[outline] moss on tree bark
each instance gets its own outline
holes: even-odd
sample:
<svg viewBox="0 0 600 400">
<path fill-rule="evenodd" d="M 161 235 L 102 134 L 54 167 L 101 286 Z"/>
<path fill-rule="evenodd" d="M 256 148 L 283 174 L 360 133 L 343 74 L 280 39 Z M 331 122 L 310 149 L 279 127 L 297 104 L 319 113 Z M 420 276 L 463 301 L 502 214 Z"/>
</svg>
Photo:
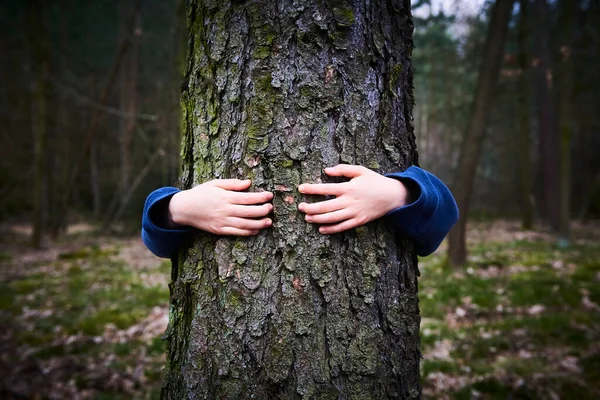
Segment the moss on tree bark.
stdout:
<svg viewBox="0 0 600 400">
<path fill-rule="evenodd" d="M 305 197 L 296 190 L 301 182 L 334 181 L 321 173 L 324 167 L 342 163 L 361 164 L 382 173 L 402 170 L 417 161 L 412 124 L 412 24 L 408 1 L 231 1 L 189 0 L 187 12 L 189 35 L 187 69 L 182 89 L 183 163 L 182 186 L 188 188 L 213 178 L 252 178 L 254 190 L 274 191 L 273 227 L 252 238 L 218 237 L 200 232 L 174 263 L 172 272 L 170 325 L 167 331 L 168 357 L 162 397 L 171 399 L 264 398 L 366 399 L 419 397 L 419 315 L 417 293 L 417 262 L 412 241 L 394 233 L 382 219 L 343 234 L 324 236 L 306 222 L 296 205 L 303 200 L 314 201 L 322 199 Z"/>
</svg>

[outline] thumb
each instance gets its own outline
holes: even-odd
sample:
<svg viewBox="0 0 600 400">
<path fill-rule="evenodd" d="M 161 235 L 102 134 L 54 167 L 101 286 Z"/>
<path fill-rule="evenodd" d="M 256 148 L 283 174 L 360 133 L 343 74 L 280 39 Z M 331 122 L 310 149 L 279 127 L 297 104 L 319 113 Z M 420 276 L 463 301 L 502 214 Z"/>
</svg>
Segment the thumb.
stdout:
<svg viewBox="0 0 600 400">
<path fill-rule="evenodd" d="M 250 179 L 241 180 L 237 179 L 218 179 L 211 181 L 214 185 L 225 190 L 240 191 L 246 190 L 250 187 L 251 183 Z"/>
<path fill-rule="evenodd" d="M 338 164 L 337 166 L 325 168 L 325 173 L 329 176 L 343 176 L 349 178 L 354 178 L 364 174 L 368 170 L 364 167 L 356 165 L 342 164 Z"/>
</svg>

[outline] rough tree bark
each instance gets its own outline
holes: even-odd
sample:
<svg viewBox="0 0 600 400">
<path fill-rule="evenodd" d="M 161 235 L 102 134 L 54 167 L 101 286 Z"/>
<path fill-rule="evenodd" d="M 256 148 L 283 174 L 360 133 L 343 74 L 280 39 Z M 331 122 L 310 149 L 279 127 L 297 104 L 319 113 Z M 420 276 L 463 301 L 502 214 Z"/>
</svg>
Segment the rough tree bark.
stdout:
<svg viewBox="0 0 600 400">
<path fill-rule="evenodd" d="M 480 66 L 477 87 L 468 128 L 463 143 L 455 180 L 452 188 L 460 213 L 460 218 L 449 234 L 449 258 L 451 265 L 456 267 L 464 264 L 467 258 L 466 241 L 466 226 L 472 189 L 483 143 L 488 116 L 490 112 L 502 59 L 504 45 L 508 29 L 508 23 L 514 0 L 497 0 L 493 7 L 484 49 L 483 61 Z"/>
<path fill-rule="evenodd" d="M 419 315 L 417 293 L 417 262 L 412 241 L 394 234 L 381 220 L 343 234 L 324 236 L 305 222 L 296 205 L 304 199 L 296 190 L 298 183 L 324 181 L 323 167 L 343 162 L 363 165 L 381 172 L 399 171 L 417 161 L 412 124 L 412 24 L 409 1 L 226 1 L 197 0 L 188 2 L 189 45 L 187 70 L 182 91 L 183 130 L 182 150 L 183 164 L 182 186 L 187 188 L 214 178 L 251 177 L 254 190 L 274 190 L 274 226 L 252 238 L 230 238 L 199 234 L 188 248 L 182 250 L 172 269 L 170 324 L 165 336 L 169 345 L 162 397 L 170 399 L 269 398 L 367 399 L 412 398 L 420 396 L 419 369 Z"/>
</svg>

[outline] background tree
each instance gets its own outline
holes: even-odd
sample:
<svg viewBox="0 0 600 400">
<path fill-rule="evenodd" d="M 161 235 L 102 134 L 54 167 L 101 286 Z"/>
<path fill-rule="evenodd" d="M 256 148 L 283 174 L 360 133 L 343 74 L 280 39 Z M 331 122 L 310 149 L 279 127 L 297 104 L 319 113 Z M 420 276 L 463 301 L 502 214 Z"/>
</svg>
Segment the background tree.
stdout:
<svg viewBox="0 0 600 400">
<path fill-rule="evenodd" d="M 540 202 L 542 215 L 552 229 L 558 232 L 560 228 L 560 208 L 559 147 L 559 138 L 556 124 L 557 120 L 552 96 L 553 92 L 554 73 L 551 54 L 549 34 L 551 25 L 550 13 L 547 0 L 535 0 L 536 19 L 534 26 L 534 41 L 535 57 L 534 62 L 536 97 L 537 102 L 539 136 L 539 164 L 538 173 L 541 186 L 540 195 Z"/>
<path fill-rule="evenodd" d="M 47 207 L 47 185 L 48 181 L 46 169 L 47 135 L 47 90 L 48 60 L 47 51 L 40 37 L 43 35 L 42 5 L 38 2 L 31 2 L 27 10 L 28 14 L 27 26 L 31 42 L 31 58 L 35 79 L 31 99 L 31 113 L 32 129 L 34 133 L 33 147 L 34 165 L 33 206 L 33 246 L 39 248 L 42 244 L 43 235 L 46 227 Z"/>
<path fill-rule="evenodd" d="M 253 190 L 267 189 L 275 192 L 273 227 L 252 238 L 237 239 L 200 234 L 191 247 L 182 251 L 172 270 L 171 318 L 168 333 L 168 361 L 163 397 L 176 399 L 187 397 L 214 398 L 413 398 L 419 396 L 419 350 L 416 258 L 411 241 L 396 237 L 381 220 L 342 234 L 325 236 L 305 223 L 296 206 L 302 199 L 296 188 L 302 182 L 323 181 L 322 168 L 339 163 L 360 164 L 384 173 L 403 169 L 417 161 L 411 124 L 412 100 L 412 74 L 411 70 L 412 22 L 407 2 L 321 1 L 305 0 L 292 3 L 276 3 L 264 1 L 226 3 L 197 0 L 188 3 L 188 66 L 182 92 L 184 130 L 183 145 L 183 187 L 187 188 L 215 178 L 253 178 Z"/>
<path fill-rule="evenodd" d="M 513 0 L 497 0 L 492 10 L 491 20 L 487 37 L 484 56 L 480 69 L 470 122 L 464 140 L 453 186 L 453 190 L 461 215 L 458 222 L 449 235 L 449 256 L 451 263 L 455 266 L 463 265 L 466 261 L 466 221 L 468 217 L 470 199 L 485 132 L 500 68 L 508 27 L 508 23 L 512 8 Z"/>
<path fill-rule="evenodd" d="M 519 158 L 519 180 L 521 216 L 521 224 L 523 229 L 531 229 L 533 226 L 533 202 L 531 154 L 530 125 L 530 92 L 528 83 L 530 79 L 529 68 L 530 63 L 529 50 L 529 30 L 528 26 L 529 0 L 519 0 L 518 40 L 518 61 L 520 70 L 519 79 L 519 95 L 518 99 L 519 111 L 519 146 L 518 150 Z"/>
<path fill-rule="evenodd" d="M 560 40 L 560 59 L 559 63 L 560 89 L 559 118 L 560 140 L 559 144 L 560 172 L 560 201 L 559 224 L 558 230 L 563 240 L 569 240 L 570 232 L 571 206 L 571 174 L 572 170 L 571 151 L 574 128 L 573 114 L 571 109 L 571 105 L 574 99 L 573 92 L 573 66 L 571 53 L 573 46 L 577 5 L 575 1 L 563 1 L 559 1 L 560 9 L 560 23 L 561 27 Z"/>
</svg>

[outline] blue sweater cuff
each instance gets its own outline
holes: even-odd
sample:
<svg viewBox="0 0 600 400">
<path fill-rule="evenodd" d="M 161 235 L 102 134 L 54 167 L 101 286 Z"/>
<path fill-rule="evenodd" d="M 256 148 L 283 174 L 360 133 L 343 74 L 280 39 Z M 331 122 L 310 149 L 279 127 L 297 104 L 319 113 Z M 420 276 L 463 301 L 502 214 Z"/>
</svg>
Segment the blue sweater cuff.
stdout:
<svg viewBox="0 0 600 400">
<path fill-rule="evenodd" d="M 181 244 L 189 238 L 194 229 L 190 227 L 184 227 L 177 229 L 169 228 L 164 226 L 164 221 L 167 217 L 169 202 L 172 196 L 181 190 L 173 187 L 163 187 L 152 192 L 147 198 L 144 207 L 142 219 L 142 239 L 147 248 L 157 256 L 166 258 L 174 256 L 180 248 Z"/>
<path fill-rule="evenodd" d="M 436 250 L 458 218 L 458 210 L 455 200 L 448 188 L 438 178 L 418 167 L 412 166 L 405 171 L 386 175 L 388 177 L 398 179 L 402 181 L 411 181 L 418 187 L 420 192 L 417 199 L 412 203 L 388 212 L 387 217 L 400 233 L 413 237 L 416 242 L 416 250 L 418 255 L 425 256 Z"/>
</svg>

